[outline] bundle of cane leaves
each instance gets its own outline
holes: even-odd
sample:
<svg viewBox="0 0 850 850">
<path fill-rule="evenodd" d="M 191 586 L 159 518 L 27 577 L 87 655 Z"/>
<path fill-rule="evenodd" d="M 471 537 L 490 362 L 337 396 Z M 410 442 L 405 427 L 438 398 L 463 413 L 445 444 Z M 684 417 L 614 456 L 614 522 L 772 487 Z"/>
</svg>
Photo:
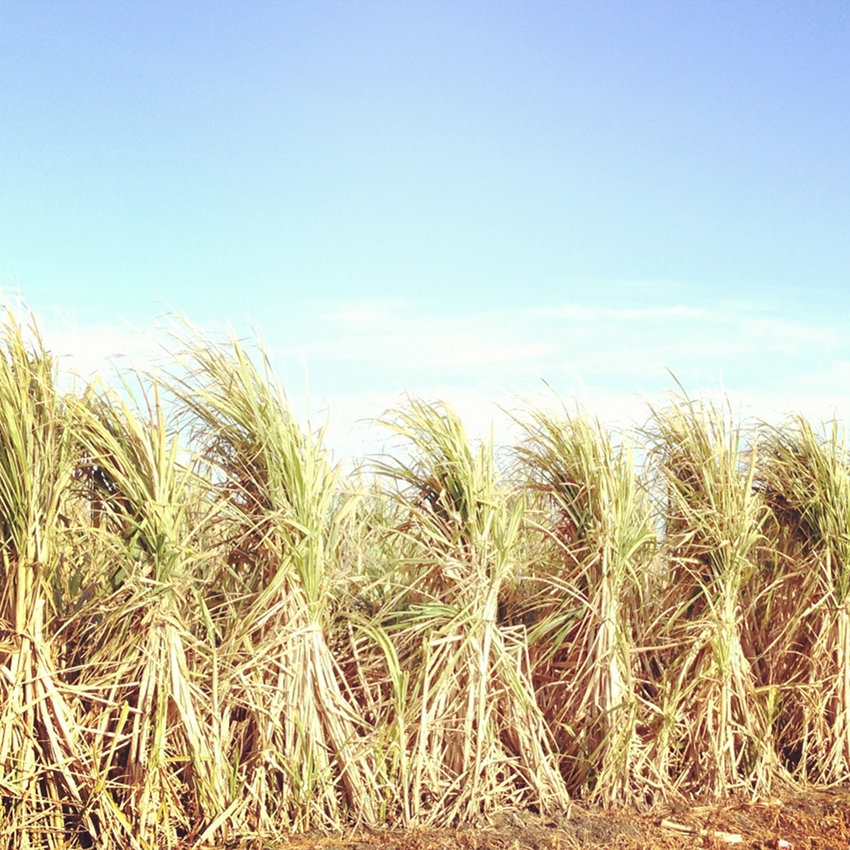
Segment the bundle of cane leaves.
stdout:
<svg viewBox="0 0 850 850">
<path fill-rule="evenodd" d="M 91 535 L 111 540 L 112 591 L 79 616 L 99 632 L 83 668 L 81 683 L 107 697 L 93 702 L 85 725 L 101 736 L 99 773 L 111 779 L 116 808 L 123 812 L 141 844 L 175 843 L 180 835 L 199 834 L 229 805 L 227 758 L 222 754 L 219 720 L 211 706 L 210 681 L 214 643 L 203 617 L 203 578 L 210 554 L 201 548 L 202 517 L 208 509 L 204 488 L 176 434 L 167 425 L 155 382 L 139 407 L 125 385 L 123 394 L 92 391 L 77 409 L 78 437 L 85 451 L 77 476 L 86 483 L 93 514 Z"/>
<path fill-rule="evenodd" d="M 769 429 L 763 452 L 761 472 L 765 496 L 784 534 L 781 539 L 784 554 L 792 554 L 797 566 L 789 572 L 797 608 L 787 617 L 788 652 L 792 658 L 806 662 L 805 675 L 797 701 L 801 704 L 796 739 L 800 771 L 826 783 L 850 779 L 850 457 L 845 432 L 835 421 L 818 434 L 807 420 L 797 415 L 780 428 Z"/>
<path fill-rule="evenodd" d="M 531 602 L 534 612 L 531 639 L 538 697 L 564 757 L 564 770 L 572 788 L 606 804 L 627 802 L 636 796 L 644 800 L 649 792 L 640 779 L 642 746 L 637 730 L 639 703 L 635 678 L 636 634 L 647 605 L 647 572 L 657 544 L 648 498 L 638 486 L 630 448 L 614 446 L 609 434 L 585 416 L 562 408 L 534 409 L 520 423 L 526 438 L 517 448 L 521 476 L 539 510 L 536 521 L 552 551 L 537 558 L 539 591 Z M 550 562 L 550 570 L 539 568 Z"/>
<path fill-rule="evenodd" d="M 198 440 L 217 477 L 220 500 L 228 509 L 222 520 L 232 575 L 231 616 L 220 647 L 228 674 L 226 703 L 243 732 L 235 758 L 242 764 L 249 793 L 246 812 L 260 831 L 279 831 L 283 828 L 338 827 L 351 819 L 376 823 L 373 755 L 368 745 L 370 730 L 350 692 L 328 643 L 338 599 L 345 595 L 345 580 L 337 562 L 338 534 L 346 509 L 337 497 L 338 469 L 332 465 L 319 434 L 302 429 L 294 418 L 283 391 L 271 375 L 265 355 L 261 371 L 236 339 L 220 347 L 192 335 L 182 361 L 189 369 L 176 388 L 194 419 Z"/>
<path fill-rule="evenodd" d="M 33 321 L 27 334 L 11 312 L 6 312 L 0 343 L 0 564 L 2 592 L 0 599 L 0 827 L 0 847 L 59 847 L 79 833 L 95 834 L 92 810 L 98 806 L 91 760 L 74 721 L 73 700 L 56 660 L 62 651 L 56 640 L 57 573 L 62 557 L 63 520 L 68 515 L 78 448 L 65 401 L 58 393 L 53 359 L 45 348 Z"/>
<path fill-rule="evenodd" d="M 744 786 L 756 792 L 768 789 L 777 776 L 777 760 L 765 719 L 764 706 L 757 696 L 751 662 L 743 650 L 741 635 L 747 612 L 743 610 L 743 588 L 755 570 L 755 555 L 767 514 L 761 494 L 754 488 L 755 452 L 747 449 L 740 427 L 734 424 L 728 408 L 673 395 L 670 407 L 653 410 L 654 420 L 648 431 L 664 498 L 665 538 L 669 563 L 669 583 L 660 637 L 674 647 L 656 660 L 662 677 L 661 710 L 666 720 L 667 734 L 657 735 L 652 743 L 659 751 L 652 757 L 662 764 L 669 758 L 669 768 L 677 785 L 698 792 L 719 795 Z"/>
<path fill-rule="evenodd" d="M 524 627 L 509 628 L 499 617 L 500 596 L 518 569 L 524 503 L 499 482 L 491 441 L 473 450 L 458 415 L 447 405 L 427 403 L 414 398 L 402 409 L 392 411 L 381 421 L 403 439 L 414 459 L 379 464 L 379 472 L 395 482 L 397 498 L 406 505 L 407 521 L 394 530 L 398 539 L 398 580 L 403 587 L 402 599 L 388 624 L 404 670 L 409 674 L 410 751 L 403 783 L 413 821 L 446 822 L 477 817 L 481 812 L 505 805 L 536 806 L 545 811 L 567 806 L 568 795 L 552 754 L 550 737 L 534 694 L 527 662 L 527 643 Z"/>
<path fill-rule="evenodd" d="M 387 529 L 396 529 L 402 522 L 406 509 L 388 494 L 383 480 L 359 469 L 341 482 L 340 494 L 352 506 L 341 521 L 337 553 L 340 566 L 346 577 L 345 588 L 341 586 L 333 642 L 334 654 L 353 699 L 372 730 L 370 741 L 377 815 L 380 823 L 406 825 L 412 822 L 409 794 L 405 793 L 409 744 L 408 712 L 409 672 L 402 669 L 397 650 L 384 626 L 402 603 L 394 568 L 399 559 L 398 538 Z"/>
<path fill-rule="evenodd" d="M 812 625 L 816 619 L 804 616 L 806 608 L 817 595 L 817 571 L 774 516 L 769 516 L 764 526 L 765 539 L 758 544 L 753 554 L 756 567 L 742 587 L 741 607 L 745 614 L 741 622 L 741 643 L 750 666 L 767 730 L 767 737 L 782 767 L 782 779 L 820 780 L 821 773 L 816 767 L 818 760 L 811 757 L 809 750 L 814 738 L 804 733 L 814 719 L 811 715 L 816 689 L 811 680 Z"/>
</svg>

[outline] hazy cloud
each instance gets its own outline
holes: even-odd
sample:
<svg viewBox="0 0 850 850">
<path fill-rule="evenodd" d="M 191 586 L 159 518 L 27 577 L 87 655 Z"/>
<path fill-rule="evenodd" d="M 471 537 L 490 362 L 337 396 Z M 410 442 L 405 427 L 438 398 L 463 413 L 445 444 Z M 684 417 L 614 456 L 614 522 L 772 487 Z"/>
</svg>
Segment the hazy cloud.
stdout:
<svg viewBox="0 0 850 850">
<path fill-rule="evenodd" d="M 499 433 L 505 433 L 506 421 L 496 405 L 514 407 L 516 394 L 534 394 L 547 382 L 565 398 L 573 398 L 609 423 L 628 423 L 646 418 L 646 399 L 658 399 L 675 385 L 670 371 L 693 393 L 725 392 L 743 414 L 775 419 L 796 410 L 816 418 L 850 414 L 850 348 L 839 317 L 816 322 L 763 313 L 751 305 L 733 304 L 708 308 L 677 304 L 639 309 L 570 304 L 505 311 L 486 311 L 440 315 L 403 300 L 339 304 L 300 313 L 260 330 L 296 408 L 320 422 L 326 409 L 330 410 L 329 442 L 341 456 L 359 455 L 383 445 L 384 437 L 365 423 L 403 399 L 404 392 L 451 401 L 465 418 L 470 433 L 484 435 L 494 419 Z M 42 327 L 47 344 L 63 357 L 63 363 L 85 377 L 116 366 L 147 368 L 162 354 L 161 337 L 152 329 L 137 329 L 130 325 L 88 325 L 52 317 Z"/>
</svg>

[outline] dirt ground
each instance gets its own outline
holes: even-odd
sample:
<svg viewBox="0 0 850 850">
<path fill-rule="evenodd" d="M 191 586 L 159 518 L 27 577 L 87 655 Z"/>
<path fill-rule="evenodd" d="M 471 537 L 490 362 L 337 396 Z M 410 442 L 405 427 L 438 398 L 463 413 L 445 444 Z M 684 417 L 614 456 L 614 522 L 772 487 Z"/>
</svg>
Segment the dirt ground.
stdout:
<svg viewBox="0 0 850 850">
<path fill-rule="evenodd" d="M 841 789 L 755 802 L 732 801 L 720 806 L 691 806 L 642 814 L 622 811 L 593 811 L 575 804 L 566 815 L 550 821 L 521 813 L 508 813 L 495 818 L 491 824 L 451 830 L 392 831 L 326 836 L 316 834 L 293 837 L 273 850 L 583 850 L 589 848 L 628 850 L 684 850 L 688 848 L 722 848 L 734 846 L 764 850 L 802 850 L 809 847 L 824 850 L 847 850 L 850 846 L 850 789 Z"/>
</svg>

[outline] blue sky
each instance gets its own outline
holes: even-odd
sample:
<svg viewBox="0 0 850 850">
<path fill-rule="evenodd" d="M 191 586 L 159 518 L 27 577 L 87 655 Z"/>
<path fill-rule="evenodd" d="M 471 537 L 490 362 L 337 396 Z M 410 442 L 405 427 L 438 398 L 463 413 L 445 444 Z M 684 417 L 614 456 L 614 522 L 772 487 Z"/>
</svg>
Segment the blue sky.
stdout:
<svg viewBox="0 0 850 850">
<path fill-rule="evenodd" d="M 0 265 L 7 294 L 19 293 L 35 311 L 49 340 L 83 372 L 107 354 L 148 352 L 157 315 L 174 309 L 210 333 L 227 326 L 261 333 L 294 400 L 309 386 L 313 410 L 331 406 L 332 436 L 343 453 L 359 451 L 358 418 L 378 415 L 404 391 L 449 398 L 479 427 L 494 415 L 490 402 L 539 388 L 541 379 L 614 419 L 672 383 L 669 368 L 690 388 L 722 388 L 758 409 L 850 414 L 850 4 L 844 2 L 612 2 L 366 2 L 4 2 L 0 4 Z"/>
</svg>

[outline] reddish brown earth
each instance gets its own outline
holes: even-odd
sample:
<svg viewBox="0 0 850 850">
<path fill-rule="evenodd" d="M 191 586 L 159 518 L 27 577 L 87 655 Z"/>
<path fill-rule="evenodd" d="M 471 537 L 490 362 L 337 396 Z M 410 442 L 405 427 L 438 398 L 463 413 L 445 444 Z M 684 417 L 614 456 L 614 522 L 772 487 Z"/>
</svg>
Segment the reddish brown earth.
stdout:
<svg viewBox="0 0 850 850">
<path fill-rule="evenodd" d="M 619 811 L 596 811 L 574 805 L 568 815 L 547 821 L 536 816 L 510 813 L 494 818 L 491 824 L 459 829 L 365 832 L 337 835 L 316 834 L 293 836 L 277 845 L 233 844 L 232 850 L 346 850 L 583 850 L 587 848 L 626 850 L 685 850 L 689 848 L 754 848 L 760 850 L 799 850 L 812 847 L 821 850 L 848 850 L 850 846 L 850 788 L 790 796 L 765 802 L 731 801 L 719 806 L 695 806 L 642 813 Z"/>
</svg>

